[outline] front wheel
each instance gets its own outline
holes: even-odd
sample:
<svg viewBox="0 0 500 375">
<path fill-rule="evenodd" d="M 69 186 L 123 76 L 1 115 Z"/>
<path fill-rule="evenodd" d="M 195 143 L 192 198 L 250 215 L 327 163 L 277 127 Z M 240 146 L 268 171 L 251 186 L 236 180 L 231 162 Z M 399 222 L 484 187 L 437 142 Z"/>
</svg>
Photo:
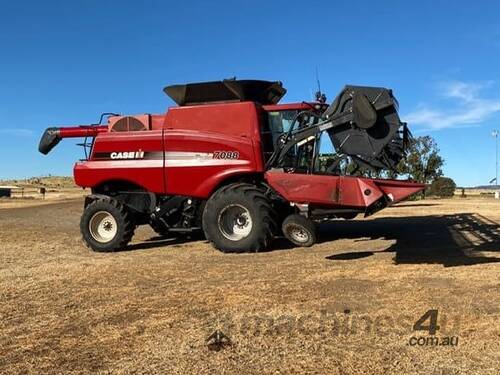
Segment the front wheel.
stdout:
<svg viewBox="0 0 500 375">
<path fill-rule="evenodd" d="M 314 222 L 301 215 L 297 214 L 292 214 L 287 217 L 284 221 L 282 225 L 282 230 L 285 237 L 296 246 L 309 247 L 316 243 L 317 239 L 317 231 L 316 226 Z"/>
<path fill-rule="evenodd" d="M 81 218 L 80 227 L 83 241 L 88 247 L 97 252 L 110 252 L 122 249 L 129 243 L 134 233 L 135 225 L 126 207 L 118 201 L 110 198 L 104 199 L 97 199 L 85 207 L 84 211 Z"/>
<path fill-rule="evenodd" d="M 234 252 L 257 251 L 267 248 L 271 242 L 275 228 L 275 215 L 268 198 L 257 186 L 245 183 L 228 185 L 216 192 L 207 202 L 203 213 L 202 224 L 205 235 L 214 247 L 224 252 Z"/>
</svg>

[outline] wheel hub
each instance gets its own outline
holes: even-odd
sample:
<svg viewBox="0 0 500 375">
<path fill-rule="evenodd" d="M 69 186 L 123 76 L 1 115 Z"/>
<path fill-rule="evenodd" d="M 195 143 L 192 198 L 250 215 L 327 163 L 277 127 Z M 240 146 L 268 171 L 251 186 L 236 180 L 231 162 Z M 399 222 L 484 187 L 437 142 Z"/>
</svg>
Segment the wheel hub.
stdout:
<svg viewBox="0 0 500 375">
<path fill-rule="evenodd" d="M 93 239 L 101 243 L 105 243 L 109 242 L 116 236 L 117 230 L 117 224 L 115 219 L 109 212 L 103 211 L 99 211 L 93 215 L 89 222 L 89 230 L 91 235 Z"/>
<path fill-rule="evenodd" d="M 218 219 L 218 225 L 221 232 L 226 238 L 232 241 L 238 241 L 247 237 L 250 233 L 253 227 L 253 224 L 250 213 L 246 208 L 240 205 L 234 204 L 226 207 L 220 212 Z"/>
<path fill-rule="evenodd" d="M 309 236 L 308 232 L 305 229 L 300 226 L 293 226 L 290 230 L 289 234 L 292 239 L 300 243 L 305 243 L 309 240 Z"/>
</svg>

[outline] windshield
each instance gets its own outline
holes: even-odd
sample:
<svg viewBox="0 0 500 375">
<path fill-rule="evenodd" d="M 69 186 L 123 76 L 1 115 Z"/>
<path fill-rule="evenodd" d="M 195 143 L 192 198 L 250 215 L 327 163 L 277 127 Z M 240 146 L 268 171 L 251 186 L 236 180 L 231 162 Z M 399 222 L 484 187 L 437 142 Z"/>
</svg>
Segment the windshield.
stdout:
<svg viewBox="0 0 500 375">
<path fill-rule="evenodd" d="M 272 135 L 273 145 L 276 145 L 277 138 L 283 133 L 289 131 L 293 121 L 296 117 L 299 111 L 297 110 L 289 110 L 285 111 L 268 112 L 268 119 L 270 131 L 271 135 Z"/>
<path fill-rule="evenodd" d="M 271 111 L 267 113 L 268 121 L 267 121 L 269 129 L 264 130 L 263 133 L 267 132 L 271 134 L 273 146 L 275 145 L 279 137 L 284 133 L 289 132 L 293 124 L 295 131 L 296 129 L 313 124 L 318 121 L 318 117 L 312 116 L 306 111 L 302 109 L 296 110 Z M 294 125 L 294 120 L 297 120 Z"/>
<path fill-rule="evenodd" d="M 274 167 L 279 168 L 283 168 L 285 172 L 290 173 L 330 175 L 357 175 L 358 169 L 356 165 L 348 155 L 337 153 L 330 137 L 326 131 L 322 133 L 306 138 L 301 141 L 294 144 L 280 157 Z"/>
<path fill-rule="evenodd" d="M 279 138 L 285 133 L 288 133 L 294 126 L 294 131 L 306 126 L 314 124 L 319 120 L 318 116 L 311 113 L 311 111 L 306 111 L 303 109 L 291 109 L 293 110 L 272 111 L 266 112 L 262 130 L 262 139 L 264 150 L 264 156 L 266 161 L 274 152 L 278 143 Z M 296 152 L 302 154 L 302 159 L 307 155 L 312 156 L 312 149 L 308 149 L 307 151 L 300 151 L 300 145 L 295 151 Z M 301 165 L 305 166 L 305 160 L 302 160 Z M 307 145 L 304 149 L 309 147 L 311 145 Z M 294 158 L 289 158 L 290 160 Z"/>
</svg>

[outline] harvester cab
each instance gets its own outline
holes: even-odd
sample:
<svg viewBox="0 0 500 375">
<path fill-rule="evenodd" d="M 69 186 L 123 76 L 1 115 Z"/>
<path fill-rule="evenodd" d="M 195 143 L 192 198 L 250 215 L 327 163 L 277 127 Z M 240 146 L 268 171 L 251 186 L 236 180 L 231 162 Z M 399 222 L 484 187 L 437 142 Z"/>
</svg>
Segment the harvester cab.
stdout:
<svg viewBox="0 0 500 375">
<path fill-rule="evenodd" d="M 362 172 L 368 170 L 393 170 L 404 156 L 410 137 L 406 124 L 399 120 L 398 103 L 391 90 L 375 87 L 346 86 L 330 106 L 321 101 L 279 104 L 286 91 L 280 82 L 232 79 L 220 81 L 168 86 L 164 90 L 177 105 L 162 115 L 121 116 L 110 114 L 107 125 L 87 125 L 46 129 L 38 149 L 45 155 L 63 138 L 76 137 L 91 138 L 91 148 L 85 160 L 75 165 L 74 174 L 77 185 L 90 188 L 93 194 L 86 198 L 81 227 L 84 242 L 95 251 L 113 251 L 124 247 L 130 240 L 137 225 L 148 224 L 161 235 L 188 233 L 202 229 L 207 239 L 218 249 L 231 252 L 256 251 L 268 247 L 274 237 L 283 235 L 296 245 L 310 247 L 316 240 L 316 225 L 322 221 L 353 218 L 359 214 L 370 215 L 387 206 L 423 189 L 424 185 L 409 181 L 366 178 Z"/>
</svg>

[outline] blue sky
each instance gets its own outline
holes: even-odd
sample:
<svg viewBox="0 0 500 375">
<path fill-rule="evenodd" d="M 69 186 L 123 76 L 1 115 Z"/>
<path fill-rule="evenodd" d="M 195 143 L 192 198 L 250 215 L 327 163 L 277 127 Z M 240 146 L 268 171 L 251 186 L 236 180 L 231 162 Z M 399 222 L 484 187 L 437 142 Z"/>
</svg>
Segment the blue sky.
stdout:
<svg viewBox="0 0 500 375">
<path fill-rule="evenodd" d="M 172 103 L 161 91 L 166 84 L 218 79 L 230 77 L 281 80 L 289 90 L 283 102 L 311 99 L 311 92 L 315 90 L 315 67 L 319 68 L 322 87 L 331 101 L 344 84 L 378 85 L 392 88 L 400 103 L 400 113 L 415 135 L 429 134 L 436 139 L 446 161 L 444 172 L 460 185 L 486 184 L 495 175 L 493 129 L 500 128 L 500 2 L 482 0 L 479 5 L 468 1 L 383 1 L 314 2 L 268 1 L 95 1 L 14 1 L 0 0 L 0 179 L 50 174 L 71 175 L 73 162 L 82 157 L 82 150 L 75 146 L 76 140 L 65 140 L 46 157 L 38 153 L 37 146 L 41 133 L 47 126 L 91 123 L 97 120 L 101 112 L 136 113 L 162 113 Z"/>
</svg>

